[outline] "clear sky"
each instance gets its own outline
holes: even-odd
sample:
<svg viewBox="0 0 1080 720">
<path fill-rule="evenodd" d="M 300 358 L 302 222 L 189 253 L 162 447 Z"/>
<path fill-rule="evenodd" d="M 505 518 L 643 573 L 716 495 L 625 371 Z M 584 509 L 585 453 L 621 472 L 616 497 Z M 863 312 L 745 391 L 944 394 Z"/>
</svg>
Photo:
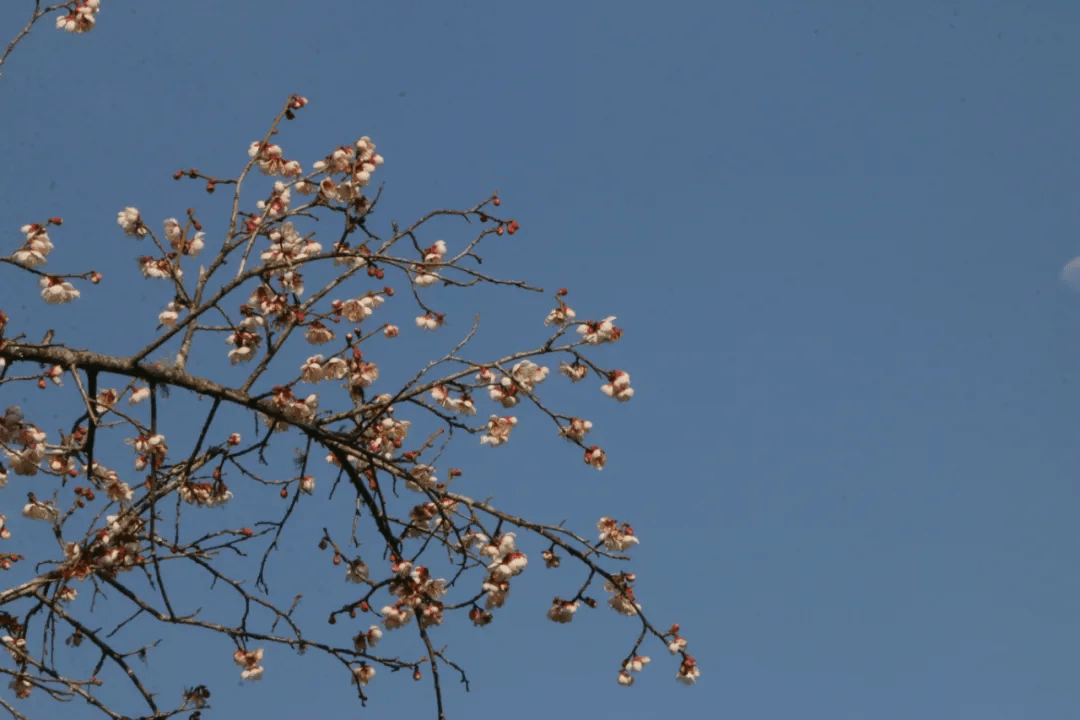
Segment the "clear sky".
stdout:
<svg viewBox="0 0 1080 720">
<path fill-rule="evenodd" d="M 617 316 L 627 338 L 607 355 L 633 375 L 637 396 L 625 406 L 566 391 L 566 401 L 594 421 L 611 463 L 598 475 L 544 431 L 520 433 L 508 447 L 470 456 L 475 491 L 540 520 L 569 520 L 587 531 L 601 514 L 631 521 L 642 541 L 633 553 L 641 601 L 658 625 L 680 622 L 704 674 L 693 689 L 674 682 L 676 662 L 658 645 L 633 689 L 616 686 L 618 663 L 634 638 L 634 621 L 596 609 L 563 628 L 542 617 L 551 596 L 581 582 L 531 565 L 499 621 L 482 631 L 450 626 L 441 634 L 474 680 L 468 696 L 450 682 L 450 716 L 655 718 L 665 716 L 845 720 L 1070 718 L 1080 715 L 1080 550 L 1077 430 L 1080 424 L 1080 298 L 1058 280 L 1062 265 L 1080 253 L 1079 4 L 1067 0 L 622 2 L 341 2 L 103 0 L 98 29 L 80 37 L 43 27 L 18 47 L 0 77 L 0 253 L 15 249 L 22 224 L 62 214 L 55 258 L 72 270 L 92 263 L 107 279 L 71 307 L 45 307 L 21 276 L 0 272 L 0 305 L 25 328 L 56 327 L 58 341 L 124 353 L 148 338 L 167 291 L 137 276 L 136 248 L 115 223 L 117 210 L 135 204 L 154 225 L 192 205 L 217 213 L 225 204 L 169 177 L 180 166 L 231 175 L 289 93 L 311 100 L 280 141 L 306 167 L 336 145 L 370 134 L 386 158 L 383 222 L 408 220 L 429 209 L 474 204 L 496 188 L 523 230 L 491 254 L 492 267 L 550 288 L 565 286 L 582 317 Z M 295 718 L 316 704 L 323 717 L 352 717 L 357 704 L 339 666 L 270 649 L 263 685 L 241 686 L 221 639 L 163 645 L 148 675 L 168 693 L 171 681 L 212 684 L 216 713 Z M 542 341 L 548 299 L 510 293 L 459 294 L 447 301 L 452 324 L 442 336 L 402 339 L 413 365 L 446 348 L 481 310 L 484 348 L 511 350 Z M 313 609 L 324 587 L 341 591 L 339 569 L 309 561 L 316 538 L 295 530 L 277 573 L 301 580 Z M 431 690 L 385 672 L 373 683 L 367 717 L 426 716 Z M 21 27 L 32 1 L 0 3 L 3 43 Z M 23 500 L 12 482 L 0 500 L 10 518 Z M 17 532 L 16 544 L 47 539 L 47 528 Z M 191 585 L 190 605 L 213 604 L 201 586 Z M 403 655 L 419 654 L 413 636 L 401 639 Z M 23 400 L 0 388 L 0 406 Z"/>
</svg>

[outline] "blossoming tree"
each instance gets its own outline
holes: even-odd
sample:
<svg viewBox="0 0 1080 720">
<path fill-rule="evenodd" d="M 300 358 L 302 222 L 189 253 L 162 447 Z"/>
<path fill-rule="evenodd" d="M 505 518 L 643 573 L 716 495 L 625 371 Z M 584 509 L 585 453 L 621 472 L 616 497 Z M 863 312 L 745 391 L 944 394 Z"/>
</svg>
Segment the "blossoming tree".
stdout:
<svg viewBox="0 0 1080 720">
<path fill-rule="evenodd" d="M 438 640 L 439 627 L 454 616 L 479 627 L 493 622 L 520 573 L 576 562 L 586 578 L 573 594 L 553 597 L 546 616 L 554 623 L 576 623 L 579 608 L 603 605 L 635 621 L 624 652 L 613 652 L 614 680 L 628 686 L 648 662 L 646 642 L 659 641 L 672 657 L 674 678 L 691 685 L 700 674 L 677 625 L 656 626 L 634 597 L 634 574 L 619 567 L 638 540 L 629 524 L 601 516 L 596 535 L 525 517 L 457 489 L 464 470 L 440 466 L 450 438 L 502 447 L 523 427 L 549 423 L 555 441 L 577 446 L 577 458 L 600 471 L 607 453 L 590 439 L 592 422 L 554 410 L 543 400 L 551 371 L 621 403 L 635 396 L 626 370 L 599 366 L 588 351 L 621 338 L 615 318 L 581 319 L 559 289 L 546 319 L 536 318 L 539 345 L 477 360 L 467 353 L 480 318 L 440 357 L 424 363 L 401 385 L 380 386 L 380 369 L 399 334 L 443 331 L 445 316 L 436 307 L 439 288 L 491 285 L 516 293 L 540 290 L 522 281 L 502 279 L 478 270 L 486 242 L 520 231 L 495 194 L 466 209 L 433 211 L 407 225 L 377 228 L 373 215 L 382 194 L 371 185 L 384 161 L 370 137 L 332 148 L 309 166 L 289 157 L 277 136 L 307 105 L 306 98 L 294 94 L 247 149 L 247 161 L 233 177 L 179 169 L 176 180 L 199 183 L 229 210 L 222 226 L 205 228 L 195 207 L 159 223 L 126 206 L 117 213 L 118 230 L 140 243 L 139 270 L 163 290 L 156 331 L 148 322 L 143 348 L 131 356 L 111 356 L 106 347 L 75 349 L 50 332 L 38 342 L 16 308 L 0 306 L 0 401 L 29 384 L 36 398 L 0 414 L 0 498 L 0 543 L 38 523 L 48 526 L 55 541 L 34 544 L 35 557 L 0 551 L 0 568 L 18 580 L 0 585 L 0 640 L 9 659 L 0 669 L 16 699 L 39 694 L 61 701 L 81 701 L 110 718 L 199 716 L 211 707 L 212 676 L 188 687 L 151 688 L 131 659 L 167 653 L 166 647 L 128 645 L 115 633 L 132 621 L 169 626 L 210 636 L 205 652 L 231 653 L 241 679 L 253 682 L 272 672 L 275 652 L 320 653 L 364 701 L 379 692 L 380 669 L 431 680 L 439 717 L 444 717 L 442 686 L 448 674 L 467 683 L 467 671 Z M 3 288 L 35 286 L 43 303 L 79 305 L 80 297 L 111 280 L 94 270 L 65 275 L 51 268 L 67 229 L 60 217 L 22 219 L 14 249 L 0 260 Z M 331 628 L 303 629 L 296 617 L 299 594 L 270 592 L 267 573 L 286 527 L 352 589 L 346 603 L 323 607 Z M 36 2 L 29 22 L 0 56 L 0 66 L 36 23 L 52 16 L 59 30 L 78 34 L 94 30 L 100 0 L 81 0 L 45 7 Z M 179 605 L 176 575 L 204 578 L 236 601 L 215 617 Z M 325 528 L 297 516 L 305 496 L 333 492 L 351 508 L 352 524 Z M 245 498 L 281 496 L 279 515 L 243 523 Z M 470 235 L 447 241 L 430 237 L 431 221 L 442 218 L 466 220 Z M 415 326 L 401 328 L 380 319 L 384 304 L 414 305 Z M 264 456 L 284 443 L 296 448 L 296 467 L 267 465 Z M 220 377 L 192 370 L 199 355 L 224 355 Z M 41 415 L 59 406 L 72 409 L 61 431 L 49 432 Z M 107 603 L 124 619 L 111 628 L 89 618 Z M 316 346 L 299 366 L 285 361 L 294 345 Z M 99 659 L 87 675 L 77 649 L 90 647 Z M 131 690 L 126 700 L 102 690 L 111 683 Z M 105 466 L 126 444 L 127 465 Z M 175 412 L 169 407 L 192 397 L 206 401 Z M 0 703 L 15 718 L 25 717 L 9 698 Z"/>
</svg>

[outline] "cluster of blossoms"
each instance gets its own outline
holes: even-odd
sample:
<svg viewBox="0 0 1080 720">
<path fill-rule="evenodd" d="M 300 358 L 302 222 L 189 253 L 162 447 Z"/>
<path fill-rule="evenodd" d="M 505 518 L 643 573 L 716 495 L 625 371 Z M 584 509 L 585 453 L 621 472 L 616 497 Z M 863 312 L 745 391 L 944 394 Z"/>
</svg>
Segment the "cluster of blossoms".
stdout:
<svg viewBox="0 0 1080 720">
<path fill-rule="evenodd" d="M 118 223 L 124 231 L 126 235 L 141 239 L 149 233 L 149 229 L 142 220 L 140 213 L 135 207 L 127 207 L 118 213 Z"/>
<path fill-rule="evenodd" d="M 430 271 L 429 265 L 434 265 L 441 264 L 448 248 L 444 240 L 438 240 L 431 246 L 423 251 L 424 258 L 423 263 L 417 264 L 414 267 L 416 274 L 414 281 L 418 287 L 427 287 L 436 283 L 441 278 L 435 273 Z"/>
<path fill-rule="evenodd" d="M 291 198 L 291 192 L 288 186 L 284 183 L 280 181 L 275 181 L 269 200 L 261 200 L 256 203 L 257 208 L 263 211 L 266 216 L 271 218 L 283 216 L 288 211 Z"/>
<path fill-rule="evenodd" d="M 615 316 L 610 316 L 600 321 L 587 321 L 578 326 L 577 333 L 582 336 L 582 341 L 587 344 L 600 344 L 610 342 L 614 342 L 620 339 L 622 335 L 622 330 L 613 325 L 612 321 L 616 319 Z"/>
<path fill-rule="evenodd" d="M 302 399 L 297 397 L 288 386 L 273 386 L 271 393 L 270 404 L 290 421 L 305 423 L 312 419 L 319 405 L 318 395 L 310 394 Z M 286 430 L 287 426 L 280 421 L 266 416 L 265 421 L 266 425 L 278 431 Z"/>
<path fill-rule="evenodd" d="M 145 520 L 128 513 L 106 517 L 107 527 L 98 531 L 87 549 L 74 542 L 64 544 L 65 561 L 60 569 L 64 581 L 75 579 L 83 580 L 97 572 L 112 576 L 142 563 L 140 534 L 144 531 Z"/>
<path fill-rule="evenodd" d="M 241 677 L 244 680 L 259 680 L 263 676 L 264 668 L 261 664 L 264 654 L 263 648 L 252 651 L 246 651 L 239 649 L 233 654 L 233 659 L 236 665 L 242 668 Z"/>
<path fill-rule="evenodd" d="M 488 432 L 481 437 L 481 443 L 490 445 L 493 447 L 503 444 L 507 442 L 511 431 L 518 421 L 516 417 L 510 416 L 501 417 L 496 415 L 491 415 L 489 421 L 486 426 Z"/>
<path fill-rule="evenodd" d="M 563 326 L 576 319 L 576 314 L 574 310 L 560 300 L 558 305 L 555 309 L 551 310 L 545 319 L 544 324 L 549 325 Z"/>
<path fill-rule="evenodd" d="M 344 301 L 336 300 L 331 304 L 332 311 L 352 323 L 359 323 L 372 315 L 375 309 L 383 305 L 384 299 L 381 295 L 374 294 Z"/>
<path fill-rule="evenodd" d="M 635 598 L 632 585 L 636 578 L 633 573 L 620 573 L 613 576 L 613 579 L 605 582 L 604 589 L 613 595 L 608 599 L 609 606 L 620 614 L 631 616 L 637 615 L 640 607 Z"/>
<path fill-rule="evenodd" d="M 102 489 L 110 500 L 120 502 L 130 502 L 134 496 L 134 492 L 128 483 L 121 481 L 116 471 L 106 468 L 95 461 L 87 471 L 87 475 L 90 480 L 97 488 Z"/>
<path fill-rule="evenodd" d="M 627 550 L 634 544 L 639 543 L 639 539 L 635 536 L 632 528 L 628 523 L 624 523 L 620 526 L 616 520 L 603 516 L 597 524 L 597 528 L 600 532 L 599 539 L 606 549 L 621 552 Z"/>
<path fill-rule="evenodd" d="M 448 498 L 441 498 L 438 503 L 430 502 L 412 507 L 409 515 L 410 524 L 405 533 L 405 537 L 424 537 L 436 532 L 445 535 L 450 533 L 454 526 L 451 514 L 457 509 L 458 504 L 455 500 Z"/>
<path fill-rule="evenodd" d="M 431 391 L 431 395 L 437 404 L 444 408 L 460 414 L 472 416 L 476 414 L 476 407 L 470 395 L 464 394 L 460 397 L 454 397 L 444 385 L 437 385 Z"/>
<path fill-rule="evenodd" d="M 180 485 L 177 492 L 180 497 L 184 502 L 202 507 L 214 507 L 222 505 L 232 499 L 233 495 L 224 483 L 219 480 L 212 482 L 207 481 L 201 482 L 187 481 Z"/>
<path fill-rule="evenodd" d="M 345 377 L 349 368 L 349 363 L 341 357 L 333 357 L 327 360 L 321 355 L 316 355 L 308 358 L 301 367 L 300 377 L 302 382 L 313 384 L 328 380 L 339 380 Z"/>
<path fill-rule="evenodd" d="M 568 425 L 560 428 L 560 435 L 570 441 L 577 442 L 582 442 L 584 438 L 590 431 L 593 425 L 591 421 L 580 419 L 582 418 L 572 417 Z"/>
<path fill-rule="evenodd" d="M 262 262 L 267 266 L 284 265 L 291 267 L 324 252 L 321 244 L 311 239 L 304 239 L 295 228 L 292 222 L 284 222 L 269 232 L 268 237 L 271 243 L 268 249 L 262 252 L 261 257 Z"/>
<path fill-rule="evenodd" d="M 254 357 L 255 350 L 260 346 L 261 338 L 257 333 L 242 330 L 231 334 L 226 339 L 226 343 L 235 347 L 227 353 L 232 365 L 250 360 Z"/>
<path fill-rule="evenodd" d="M 63 31 L 79 34 L 88 32 L 94 28 L 96 20 L 95 15 L 100 11 L 100 0 L 78 0 L 69 13 L 58 17 L 56 23 L 56 28 Z"/>
<path fill-rule="evenodd" d="M 256 141 L 250 144 L 248 155 L 258 162 L 260 170 L 263 174 L 274 176 L 293 177 L 300 175 L 302 171 L 300 163 L 294 160 L 284 160 L 282 148 L 275 144 Z"/>
<path fill-rule="evenodd" d="M 564 362 L 560 362 L 559 373 L 570 378 L 572 382 L 578 382 L 582 380 L 588 375 L 588 367 L 576 361 L 571 364 Z"/>
<path fill-rule="evenodd" d="M 26 237 L 23 246 L 12 255 L 12 260 L 22 266 L 27 268 L 46 265 L 47 257 L 54 247 L 45 227 L 39 224 L 29 224 L 21 227 L 21 231 Z M 59 218 L 50 219 L 50 223 L 59 224 Z"/>
<path fill-rule="evenodd" d="M 162 434 L 153 435 L 140 435 L 133 439 L 126 440 L 127 444 L 132 445 L 136 453 L 135 469 L 140 471 L 145 469 L 150 462 L 154 468 L 161 467 L 169 449 Z"/>
<path fill-rule="evenodd" d="M 317 189 L 321 198 L 346 203 L 356 202 L 358 207 L 365 204 L 361 192 L 370 184 L 372 175 L 384 161 L 383 157 L 375 152 L 375 145 L 368 136 L 364 136 L 355 142 L 354 146 L 340 146 L 324 160 L 317 161 L 313 166 L 316 171 L 328 173 L 326 177 L 318 183 Z M 310 193 L 317 188 L 310 183 L 303 182 L 297 187 L 301 192 Z M 330 175 L 347 173 L 348 177 L 339 183 L 330 177 Z"/>
<path fill-rule="evenodd" d="M 616 370 L 609 373 L 609 382 L 601 386 L 601 391 L 606 395 L 615 399 L 620 402 L 625 402 L 632 398 L 635 391 L 630 385 L 630 375 L 624 371 Z"/>
<path fill-rule="evenodd" d="M 415 614 L 422 628 L 441 624 L 443 604 L 439 599 L 446 594 L 446 581 L 442 579 L 433 579 L 425 566 L 414 566 L 406 561 L 395 561 L 391 568 L 393 575 L 389 583 L 389 592 L 399 599 L 393 604 L 383 607 L 381 613 L 384 617 L 383 623 L 387 630 L 397 629 L 407 624 Z"/>
<path fill-rule="evenodd" d="M 598 470 L 602 470 L 606 464 L 606 454 L 598 445 L 593 445 L 586 449 L 584 455 L 584 462 Z"/>
<path fill-rule="evenodd" d="M 515 534 L 510 532 L 489 541 L 482 535 L 477 534 L 476 539 L 484 543 L 480 551 L 481 555 L 492 560 L 488 566 L 489 574 L 483 582 L 482 588 L 486 593 L 486 605 L 488 610 L 502 606 L 510 590 L 509 579 L 523 572 L 528 563 L 526 555 L 516 548 Z"/>
<path fill-rule="evenodd" d="M 156 258 L 149 256 L 142 256 L 137 259 L 143 276 L 152 279 L 167 279 L 174 278 L 178 280 L 183 277 L 183 271 L 178 265 L 174 265 L 170 258 Z"/>
<path fill-rule="evenodd" d="M 509 377 L 505 376 L 497 383 L 489 384 L 489 397 L 493 400 L 502 404 L 504 408 L 514 407 L 519 401 L 518 393 L 523 390 L 529 393 L 533 392 L 535 386 L 543 382 L 549 374 L 549 368 L 537 365 L 525 359 L 512 366 Z M 486 368 L 482 368 L 476 376 L 477 382 L 491 382 L 494 378 L 494 373 Z"/>
<path fill-rule="evenodd" d="M 25 422 L 20 406 L 9 406 L 0 418 L 0 442 L 5 448 L 5 454 L 13 472 L 21 476 L 33 476 L 37 474 L 41 462 L 46 454 L 46 434 L 31 424 Z M 0 488 L 6 484 L 6 473 L 0 472 Z M 12 450 L 11 445 L 21 446 L 20 450 Z"/>
<path fill-rule="evenodd" d="M 618 681 L 620 685 L 628 686 L 632 685 L 634 681 L 634 677 L 631 673 L 640 672 L 651 660 L 649 657 L 636 655 L 625 662 L 623 667 L 618 676 Z"/>
<path fill-rule="evenodd" d="M 164 232 L 167 240 L 178 254 L 196 257 L 204 246 L 205 233 L 198 229 L 190 239 L 186 236 L 185 228 L 174 218 L 169 218 L 164 221 Z"/>
</svg>

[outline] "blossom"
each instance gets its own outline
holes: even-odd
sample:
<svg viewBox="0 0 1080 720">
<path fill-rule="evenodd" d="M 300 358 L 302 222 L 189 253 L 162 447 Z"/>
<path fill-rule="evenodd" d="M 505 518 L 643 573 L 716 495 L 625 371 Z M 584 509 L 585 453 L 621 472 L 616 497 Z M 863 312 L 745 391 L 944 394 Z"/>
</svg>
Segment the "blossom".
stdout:
<svg viewBox="0 0 1080 720">
<path fill-rule="evenodd" d="M 639 672 L 643 669 L 644 665 L 649 663 L 652 660 L 646 656 L 635 656 L 624 664 L 624 669 L 630 671 Z"/>
<path fill-rule="evenodd" d="M 118 223 L 122 228 L 126 235 L 141 238 L 145 237 L 149 230 L 143 222 L 137 208 L 131 207 L 127 207 L 118 213 Z"/>
<path fill-rule="evenodd" d="M 371 625 L 368 631 L 360 633 L 353 637 L 354 647 L 357 652 L 364 652 L 369 648 L 374 648 L 383 636 L 382 630 L 376 625 Z"/>
<path fill-rule="evenodd" d="M 302 366 L 300 376 L 302 382 L 309 383 L 317 383 L 324 379 L 322 363 L 323 355 L 317 355 L 308 358 Z"/>
<path fill-rule="evenodd" d="M 487 427 L 489 433 L 481 437 L 481 443 L 490 445 L 493 447 L 500 445 L 508 441 L 510 432 L 517 423 L 517 418 L 512 416 L 502 417 L 495 415 L 491 415 Z"/>
<path fill-rule="evenodd" d="M 73 287 L 70 283 L 65 281 L 61 278 L 53 276 L 43 276 L 39 282 L 39 285 L 42 289 L 41 295 L 47 304 L 58 304 L 71 302 L 74 299 L 80 297 L 80 292 Z"/>
<path fill-rule="evenodd" d="M 634 681 L 634 677 L 630 673 L 625 670 L 620 670 L 618 677 L 618 684 L 625 686 L 631 686 Z"/>
<path fill-rule="evenodd" d="M 601 531 L 598 539 L 604 543 L 605 548 L 619 552 L 627 550 L 631 545 L 639 543 L 639 539 L 635 536 L 632 527 L 624 522 L 620 528 L 616 520 L 603 516 L 597 524 L 597 529 Z"/>
<path fill-rule="evenodd" d="M 684 658 L 675 678 L 686 685 L 692 685 L 700 676 L 700 671 L 694 658 L 688 656 Z"/>
<path fill-rule="evenodd" d="M 375 667 L 368 665 L 361 665 L 352 669 L 352 682 L 360 686 L 366 686 L 371 679 L 375 676 L 376 672 Z"/>
<path fill-rule="evenodd" d="M 577 329 L 577 333 L 582 336 L 582 341 L 586 344 L 599 344 L 607 342 L 614 342 L 621 338 L 622 334 L 622 330 L 613 325 L 612 321 L 617 318 L 614 316 L 609 316 L 598 322 L 594 321 L 587 321 L 579 325 Z"/>
<path fill-rule="evenodd" d="M 573 416 L 570 421 L 569 425 L 560 428 L 559 435 L 573 441 L 581 442 L 585 436 L 591 429 L 593 425 L 591 421 L 581 419 Z"/>
<path fill-rule="evenodd" d="M 614 398 L 620 402 L 627 402 L 634 394 L 634 389 L 630 387 L 630 377 L 628 373 L 616 369 L 607 375 L 610 382 L 601 386 L 601 391 L 606 395 Z"/>
<path fill-rule="evenodd" d="M 671 641 L 667 645 L 670 654 L 675 655 L 686 650 L 687 644 L 686 639 L 676 634 Z"/>
<path fill-rule="evenodd" d="M 386 325 L 383 329 L 383 333 L 385 337 L 389 338 L 393 338 L 399 336 L 399 328 L 395 325 Z"/>
<path fill-rule="evenodd" d="M 280 216 L 286 213 L 289 207 L 291 196 L 291 192 L 288 186 L 284 183 L 280 181 L 276 181 L 268 201 L 257 201 L 256 206 L 260 209 L 266 211 L 267 216 L 272 217 Z"/>
<path fill-rule="evenodd" d="M 549 373 L 549 368 L 536 365 L 530 361 L 525 360 L 517 363 L 511 368 L 510 375 L 517 384 L 527 390 L 532 391 L 535 386 L 543 382 L 547 377 Z"/>
<path fill-rule="evenodd" d="M 576 362 L 573 364 L 568 364 L 564 362 L 560 362 L 559 372 L 564 375 L 570 378 L 572 382 L 578 382 L 582 380 L 586 377 L 588 370 L 586 366 Z"/>
<path fill-rule="evenodd" d="M 358 584 L 368 581 L 369 576 L 369 568 L 362 560 L 357 559 L 349 563 L 346 575 L 346 581 Z"/>
<path fill-rule="evenodd" d="M 489 386 L 489 397 L 493 400 L 500 403 L 504 408 L 510 408 L 516 405 L 519 401 L 517 394 L 520 387 L 509 378 L 503 377 L 498 384 L 493 384 Z"/>
<path fill-rule="evenodd" d="M 571 622 L 576 612 L 580 605 L 578 601 L 567 601 L 555 596 L 546 616 L 554 622 L 565 624 Z"/>
<path fill-rule="evenodd" d="M 234 349 L 228 351 L 228 356 L 232 364 L 247 361 L 254 357 L 254 352 L 261 342 L 261 337 L 254 333 L 244 331 L 240 331 L 229 335 L 226 340 L 227 344 L 235 345 Z"/>
<path fill-rule="evenodd" d="M 335 336 L 334 332 L 319 321 L 317 320 L 312 322 L 305 332 L 305 337 L 308 342 L 312 344 L 324 344 L 333 340 Z"/>
<path fill-rule="evenodd" d="M 300 486 L 300 490 L 307 494 L 313 494 L 316 484 L 314 476 L 306 475 L 301 479 Z"/>
<path fill-rule="evenodd" d="M 558 307 L 549 312 L 544 322 L 545 325 L 557 325 L 562 326 L 573 320 L 576 316 L 575 311 L 565 304 L 561 303 Z"/>
<path fill-rule="evenodd" d="M 140 403 L 150 396 L 150 391 L 148 387 L 135 387 L 129 400 L 129 405 L 135 405 Z"/>
<path fill-rule="evenodd" d="M 25 245 L 13 254 L 12 259 L 24 267 L 33 267 L 46 264 L 48 255 L 54 247 L 44 227 L 38 224 L 23 225 L 21 230 L 26 236 Z"/>
<path fill-rule="evenodd" d="M 441 326 L 442 322 L 441 316 L 433 316 L 430 312 L 416 318 L 416 324 L 418 328 L 429 330 L 436 330 Z"/>
<path fill-rule="evenodd" d="M 584 462 L 601 471 L 606 465 L 606 453 L 596 445 L 593 445 L 585 451 L 584 458 Z"/>
<path fill-rule="evenodd" d="M 167 328 L 172 329 L 175 325 L 178 319 L 178 314 L 175 302 L 169 302 L 165 309 L 158 315 L 159 322 Z"/>
<path fill-rule="evenodd" d="M 30 519 L 48 522 L 54 522 L 60 518 L 60 512 L 52 502 L 44 502 L 36 500 L 32 495 L 29 503 L 25 505 L 22 511 L 22 515 Z"/>
<path fill-rule="evenodd" d="M 412 608 L 408 606 L 400 607 L 394 605 L 383 607 L 381 611 L 384 617 L 384 625 L 387 630 L 398 629 L 407 625 L 414 615 Z"/>
<path fill-rule="evenodd" d="M 79 0 L 67 15 L 61 15 L 57 17 L 56 28 L 68 32 L 79 34 L 89 32 L 96 24 L 95 14 L 100 10 L 100 0 Z"/>
</svg>

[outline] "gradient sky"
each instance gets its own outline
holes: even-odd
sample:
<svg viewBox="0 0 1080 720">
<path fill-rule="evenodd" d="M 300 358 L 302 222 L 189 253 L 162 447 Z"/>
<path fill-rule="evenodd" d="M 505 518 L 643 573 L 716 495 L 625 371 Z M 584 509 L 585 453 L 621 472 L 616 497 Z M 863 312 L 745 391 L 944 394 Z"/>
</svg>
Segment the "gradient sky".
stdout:
<svg viewBox="0 0 1080 720">
<path fill-rule="evenodd" d="M 615 685 L 618 663 L 634 640 L 635 622 L 598 608 L 563 628 L 543 619 L 551 595 L 576 589 L 581 573 L 545 574 L 536 557 L 497 623 L 479 632 L 455 622 L 440 633 L 474 680 L 469 695 L 449 681 L 450 717 L 699 717 L 854 720 L 1067 718 L 1080 715 L 1080 550 L 1077 429 L 1080 418 L 1080 299 L 1058 280 L 1061 267 L 1080 252 L 1080 104 L 1070 91 L 1080 79 L 1080 5 L 1066 0 L 707 2 L 370 2 L 189 0 L 169 3 L 104 0 L 97 30 L 71 37 L 44 25 L 15 50 L 0 79 L 0 200 L 5 254 L 18 246 L 20 225 L 59 213 L 66 222 L 53 236 L 60 268 L 96 267 L 108 277 L 71 307 L 45 307 L 26 278 L 0 271 L 0 306 L 30 335 L 55 326 L 58 341 L 121 353 L 145 342 L 168 292 L 137 274 L 134 246 L 115 224 L 117 210 L 135 204 L 154 227 L 193 204 L 210 217 L 226 204 L 170 177 L 180 166 L 233 175 L 289 93 L 311 100 L 279 140 L 305 167 L 337 145 L 370 134 L 387 160 L 381 222 L 407 221 L 431 208 L 473 205 L 496 188 L 523 231 L 489 251 L 492 270 L 551 288 L 566 286 L 580 317 L 616 316 L 627 337 L 603 356 L 632 373 L 638 396 L 618 408 L 593 389 L 552 391 L 595 425 L 610 466 L 596 474 L 532 416 L 506 448 L 462 450 L 474 494 L 491 495 L 512 511 L 589 530 L 601 514 L 631 521 L 643 542 L 633 553 L 640 598 L 657 625 L 680 622 L 704 674 L 694 689 L 674 682 L 677 664 L 660 645 L 645 646 L 653 661 L 630 690 Z M 179 682 L 212 684 L 216 716 L 296 717 L 315 706 L 328 718 L 360 713 L 342 669 L 324 659 L 268 649 L 266 681 L 241 687 L 223 639 L 164 644 L 148 675 L 166 693 Z M 451 324 L 440 336 L 401 338 L 412 368 L 447 348 L 482 312 L 478 354 L 542 343 L 545 296 L 447 293 Z M 310 516 L 307 535 L 294 527 L 276 573 L 303 583 L 317 624 L 319 593 L 342 591 L 339 569 L 310 561 L 320 519 Z M 384 672 L 373 683 L 367 717 L 428 717 L 430 688 Z M 31 0 L 0 4 L 3 42 L 22 26 Z M 13 524 L 15 549 L 48 537 L 46 527 Z M 23 496 L 14 480 L 0 498 L 0 511 L 16 516 Z M 412 634 L 400 639 L 403 657 L 420 654 Z M 191 606 L 215 602 L 192 584 Z M 464 238 L 461 227 L 446 225 L 448 243 Z M 4 387 L 0 406 L 24 400 Z"/>
</svg>

